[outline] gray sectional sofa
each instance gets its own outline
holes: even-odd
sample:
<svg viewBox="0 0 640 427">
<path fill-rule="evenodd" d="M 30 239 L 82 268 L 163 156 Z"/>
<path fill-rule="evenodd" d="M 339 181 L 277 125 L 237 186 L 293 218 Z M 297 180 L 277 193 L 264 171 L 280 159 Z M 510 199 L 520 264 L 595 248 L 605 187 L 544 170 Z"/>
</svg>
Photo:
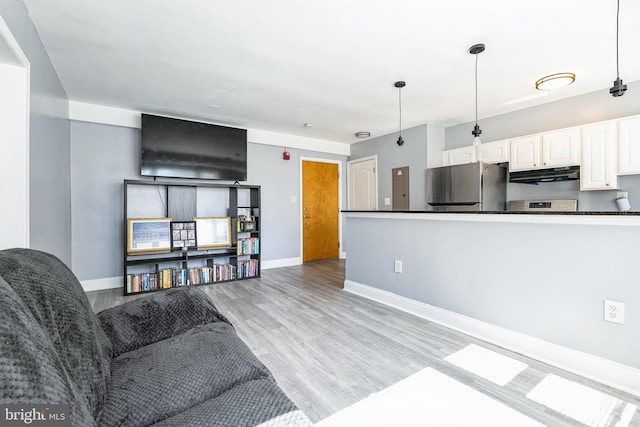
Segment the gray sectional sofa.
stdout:
<svg viewBox="0 0 640 427">
<path fill-rule="evenodd" d="M 56 257 L 42 252 L 25 249 L 0 250 L 0 404 L 70 404 L 72 426 L 303 426 L 311 423 L 277 385 L 271 374 L 237 335 L 233 327 L 200 288 L 185 288 L 159 292 L 106 310 L 95 315 L 81 286 L 71 271 Z"/>
</svg>

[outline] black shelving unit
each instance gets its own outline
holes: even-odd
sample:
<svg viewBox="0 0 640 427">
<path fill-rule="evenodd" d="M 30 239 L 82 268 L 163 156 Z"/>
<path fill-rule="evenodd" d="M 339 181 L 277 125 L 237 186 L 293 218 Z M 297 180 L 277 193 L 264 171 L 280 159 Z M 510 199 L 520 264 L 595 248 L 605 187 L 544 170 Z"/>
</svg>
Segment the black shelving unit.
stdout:
<svg viewBox="0 0 640 427">
<path fill-rule="evenodd" d="M 204 285 L 260 277 L 260 239 L 260 186 L 212 183 L 147 180 L 124 180 L 123 239 L 123 295 L 129 295 L 159 291 L 174 287 Z M 174 221 L 191 221 L 196 217 L 231 217 L 231 246 L 211 249 L 172 250 L 162 253 L 128 254 L 128 218 L 170 218 Z M 238 211 L 250 212 L 253 222 L 246 232 L 238 217 Z M 248 242 L 252 243 L 249 253 L 242 252 L 242 248 L 248 248 Z M 167 280 L 165 271 L 170 271 L 171 277 Z M 204 281 L 203 275 L 214 279 Z M 136 279 L 140 287 L 133 286 Z"/>
</svg>

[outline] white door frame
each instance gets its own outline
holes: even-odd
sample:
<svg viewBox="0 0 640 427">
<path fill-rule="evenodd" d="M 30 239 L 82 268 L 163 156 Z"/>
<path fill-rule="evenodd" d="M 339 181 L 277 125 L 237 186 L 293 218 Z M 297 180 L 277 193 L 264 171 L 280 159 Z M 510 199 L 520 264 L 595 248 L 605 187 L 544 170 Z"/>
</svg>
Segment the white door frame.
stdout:
<svg viewBox="0 0 640 427">
<path fill-rule="evenodd" d="M 2 47 L 3 54 L 0 60 L 1 65 L 0 76 L 5 82 L 9 81 L 14 89 L 13 93 L 3 94 L 3 99 L 0 99 L 0 110 L 5 119 L 0 121 L 3 128 L 2 138 L 6 141 L 1 141 L 3 153 L 7 156 L 0 169 L 0 192 L 3 196 L 3 206 L 10 206 L 11 212 L 5 211 L 4 216 L 0 214 L 3 223 L 9 223 L 12 230 L 0 244 L 0 249 L 11 247 L 30 247 L 29 167 L 30 95 L 30 63 L 2 16 L 0 16 L 0 43 L 5 44 L 8 49 Z M 8 110 L 12 114 L 5 114 Z"/>
<path fill-rule="evenodd" d="M 379 207 L 378 204 L 378 168 L 377 155 L 373 155 L 365 157 L 348 161 L 347 164 L 347 201 L 348 209 L 350 209 L 349 202 L 351 194 L 350 193 L 350 177 L 351 165 L 354 163 L 358 163 L 363 161 L 374 160 L 374 166 L 375 192 L 375 210 L 377 211 Z"/>
<path fill-rule="evenodd" d="M 323 163 L 338 164 L 338 207 L 339 245 L 339 256 L 342 260 L 346 257 L 346 253 L 344 250 L 342 239 L 342 216 L 340 212 L 342 211 L 342 192 L 343 162 L 340 160 L 334 160 L 319 158 L 299 156 L 299 177 L 300 187 L 299 192 L 300 210 L 299 214 L 300 228 L 300 259 L 303 264 L 303 223 L 302 219 L 303 213 L 303 190 L 302 167 L 302 161 L 309 161 Z"/>
</svg>

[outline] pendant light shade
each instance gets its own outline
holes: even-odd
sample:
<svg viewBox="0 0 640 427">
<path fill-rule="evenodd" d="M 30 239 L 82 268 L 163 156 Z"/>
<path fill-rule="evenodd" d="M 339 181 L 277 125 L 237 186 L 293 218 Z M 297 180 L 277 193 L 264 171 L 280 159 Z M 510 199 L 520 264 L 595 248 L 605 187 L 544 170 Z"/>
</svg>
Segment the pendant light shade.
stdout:
<svg viewBox="0 0 640 427">
<path fill-rule="evenodd" d="M 469 49 L 469 53 L 475 55 L 475 120 L 475 125 L 472 134 L 474 137 L 473 145 L 477 145 L 482 144 L 479 137 L 482 132 L 478 124 L 478 55 L 485 51 L 485 44 L 476 44 Z"/>
<path fill-rule="evenodd" d="M 405 81 L 398 81 L 393 85 L 397 88 L 398 88 L 399 94 L 399 136 L 397 142 L 397 146 L 402 146 L 404 143 L 404 141 L 401 134 L 402 130 L 402 109 L 401 92 L 402 88 L 406 86 L 406 85 Z"/>
<path fill-rule="evenodd" d="M 623 84 L 623 80 L 620 78 L 619 67 L 619 24 L 620 0 L 617 1 L 616 24 L 616 71 L 617 75 L 616 79 L 613 83 L 613 87 L 611 87 L 609 91 L 612 96 L 617 97 L 622 96 L 627 89 L 627 86 Z"/>
</svg>

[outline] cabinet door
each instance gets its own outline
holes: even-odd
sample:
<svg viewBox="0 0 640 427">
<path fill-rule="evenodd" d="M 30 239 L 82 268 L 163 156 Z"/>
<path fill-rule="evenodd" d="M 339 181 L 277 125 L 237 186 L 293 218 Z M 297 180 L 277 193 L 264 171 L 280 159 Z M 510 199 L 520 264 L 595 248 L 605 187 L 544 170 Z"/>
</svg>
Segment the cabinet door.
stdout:
<svg viewBox="0 0 640 427">
<path fill-rule="evenodd" d="M 509 161 L 509 140 L 502 140 L 482 144 L 477 147 L 477 157 L 478 161 L 486 163 L 500 163 Z"/>
<path fill-rule="evenodd" d="M 580 165 L 580 128 L 571 128 L 543 134 L 542 141 L 542 163 L 543 167 L 548 168 L 560 166 Z"/>
<path fill-rule="evenodd" d="M 509 169 L 512 171 L 537 169 L 541 167 L 540 157 L 540 135 L 532 135 L 523 137 L 511 139 L 510 146 L 510 164 Z"/>
<path fill-rule="evenodd" d="M 640 174 L 640 116 L 625 119 L 618 121 L 619 141 L 619 154 L 618 173 L 622 175 L 629 174 Z"/>
<path fill-rule="evenodd" d="M 469 146 L 456 149 L 447 150 L 443 152 L 443 162 L 444 166 L 460 164 L 474 163 L 477 161 L 475 147 L 473 146 Z"/>
<path fill-rule="evenodd" d="M 608 122 L 598 123 L 582 127 L 582 151 L 581 174 L 580 185 L 581 183 L 581 191 L 592 190 L 608 190 L 617 188 L 617 148 L 616 121 L 610 121 Z"/>
</svg>

